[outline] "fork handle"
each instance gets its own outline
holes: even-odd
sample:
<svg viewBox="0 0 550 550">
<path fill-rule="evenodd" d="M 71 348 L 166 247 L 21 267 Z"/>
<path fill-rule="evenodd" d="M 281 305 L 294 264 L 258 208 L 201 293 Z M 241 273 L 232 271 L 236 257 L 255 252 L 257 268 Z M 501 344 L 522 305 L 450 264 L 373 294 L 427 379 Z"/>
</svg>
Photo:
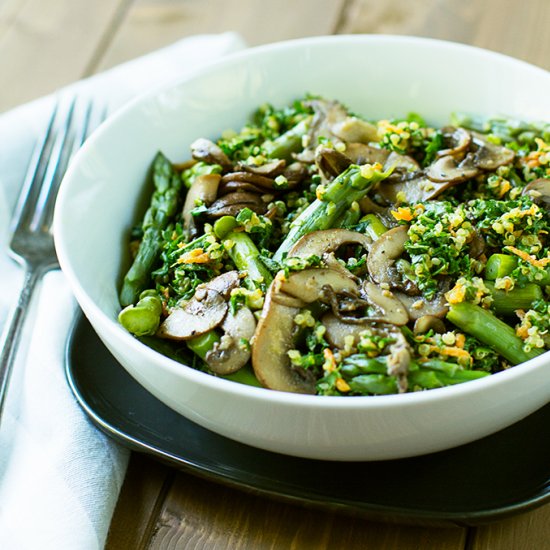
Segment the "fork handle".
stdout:
<svg viewBox="0 0 550 550">
<path fill-rule="evenodd" d="M 35 268 L 31 266 L 26 267 L 22 286 L 17 303 L 8 322 L 4 331 L 3 346 L 0 352 L 0 422 L 11 375 L 22 333 L 26 316 L 32 295 L 37 284 L 43 273 L 40 269 Z"/>
</svg>

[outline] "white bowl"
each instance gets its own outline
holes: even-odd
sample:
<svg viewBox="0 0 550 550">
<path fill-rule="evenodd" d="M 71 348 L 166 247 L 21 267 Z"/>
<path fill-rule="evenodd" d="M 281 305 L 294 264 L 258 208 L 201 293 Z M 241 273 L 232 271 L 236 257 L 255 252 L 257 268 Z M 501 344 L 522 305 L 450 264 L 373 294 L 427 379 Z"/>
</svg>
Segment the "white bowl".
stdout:
<svg viewBox="0 0 550 550">
<path fill-rule="evenodd" d="M 137 218 L 137 206 L 143 194 L 142 182 L 156 151 L 161 150 L 174 161 L 186 160 L 191 142 L 198 137 L 216 138 L 226 128 L 240 129 L 255 108 L 266 101 L 280 107 L 308 92 L 342 101 L 354 111 L 373 118 L 401 116 L 414 110 L 436 124 L 446 123 L 451 112 L 460 111 L 483 114 L 507 114 L 527 119 L 550 120 L 550 73 L 499 54 L 453 43 L 408 37 L 354 35 L 305 39 L 250 49 L 205 67 L 177 84 L 138 99 L 111 118 L 90 139 L 76 157 L 61 187 L 55 218 L 55 236 L 60 263 L 83 310 L 104 343 L 131 375 L 156 397 L 197 424 L 232 439 L 267 450 L 310 458 L 340 460 L 369 460 L 398 458 L 438 451 L 478 439 L 518 421 L 550 401 L 550 358 L 548 353 L 506 371 L 461 385 L 417 393 L 371 397 L 334 397 L 297 395 L 241 385 L 199 372 L 164 357 L 133 338 L 116 321 L 119 310 L 117 288 L 127 247 L 128 231 Z"/>
</svg>

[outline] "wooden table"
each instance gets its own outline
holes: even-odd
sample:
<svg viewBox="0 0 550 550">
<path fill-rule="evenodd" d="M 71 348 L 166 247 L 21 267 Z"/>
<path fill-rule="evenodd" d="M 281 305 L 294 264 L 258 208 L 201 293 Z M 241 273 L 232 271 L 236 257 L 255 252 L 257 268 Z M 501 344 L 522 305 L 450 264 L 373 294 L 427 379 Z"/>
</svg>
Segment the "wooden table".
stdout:
<svg viewBox="0 0 550 550">
<path fill-rule="evenodd" d="M 338 33 L 386 33 L 419 35 L 464 42 L 509 54 L 550 70 L 550 0 L 224 0 L 0 0 L 0 112 L 50 92 L 63 85 L 148 52 L 188 35 L 235 30 L 251 45 L 305 36 Z M 432 528 L 381 524 L 277 502 L 231 489 L 182 473 L 142 455 L 133 455 L 112 524 L 107 547 L 111 550 L 151 548 L 193 548 L 278 549 L 339 548 L 471 550 L 542 550 L 550 548 L 550 505 L 501 522 L 477 528 Z"/>
</svg>

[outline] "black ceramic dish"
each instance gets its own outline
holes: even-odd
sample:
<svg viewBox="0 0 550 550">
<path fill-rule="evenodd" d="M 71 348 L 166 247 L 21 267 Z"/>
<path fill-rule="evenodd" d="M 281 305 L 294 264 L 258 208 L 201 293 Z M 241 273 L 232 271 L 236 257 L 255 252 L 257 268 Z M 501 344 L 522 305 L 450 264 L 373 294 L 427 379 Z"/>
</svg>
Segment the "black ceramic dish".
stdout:
<svg viewBox="0 0 550 550">
<path fill-rule="evenodd" d="M 473 443 L 450 450 L 414 458 L 391 461 L 340 463 L 295 458 L 256 449 L 219 436 L 187 420 L 164 405 L 133 380 L 108 352 L 84 317 L 79 315 L 68 341 L 66 373 L 71 387 L 78 401 L 96 425 L 116 440 L 134 450 L 149 453 L 185 471 L 256 493 L 305 505 L 354 513 L 371 519 L 428 524 L 474 525 L 503 518 L 532 508 L 550 500 L 550 405 L 501 432 Z"/>
</svg>

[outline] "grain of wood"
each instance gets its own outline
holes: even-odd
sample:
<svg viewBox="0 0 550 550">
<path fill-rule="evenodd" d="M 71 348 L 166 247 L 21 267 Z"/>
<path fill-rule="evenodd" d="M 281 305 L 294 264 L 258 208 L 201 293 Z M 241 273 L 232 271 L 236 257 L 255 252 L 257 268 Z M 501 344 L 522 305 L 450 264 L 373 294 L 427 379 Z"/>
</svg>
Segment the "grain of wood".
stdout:
<svg viewBox="0 0 550 550">
<path fill-rule="evenodd" d="M 124 483 L 114 513 L 106 545 L 105 550 L 122 550 L 127 549 L 138 550 L 145 547 L 145 543 L 150 537 L 157 519 L 158 512 L 164 500 L 166 492 L 174 476 L 174 470 L 142 454 L 133 453 L 128 468 Z"/>
<path fill-rule="evenodd" d="M 466 530 L 459 528 L 446 529 L 403 526 L 373 522 L 344 515 L 290 505 L 225 487 L 184 474 L 179 474 L 169 492 L 158 517 L 157 526 L 147 548 L 151 550 L 201 549 L 218 550 L 229 548 L 233 550 L 267 550 L 294 549 L 298 550 L 344 548 L 351 550 L 368 548 L 390 550 L 415 550 L 419 548 L 436 548 L 440 550 L 464 550 Z"/>
<path fill-rule="evenodd" d="M 456 41 L 485 48 L 516 57 L 550 70 L 550 34 L 546 30 L 550 21 L 550 2 L 543 0 L 485 0 L 481 3 L 477 0 L 388 0 L 382 2 L 377 0 L 350 0 L 338 30 L 339 33 L 378 33 L 414 35 Z"/>
<path fill-rule="evenodd" d="M 477 528 L 473 538 L 473 543 L 469 550 L 550 550 L 550 504 L 535 510 L 504 521 Z"/>
<path fill-rule="evenodd" d="M 252 0 L 211 0 L 207 2 L 199 0 L 137 0 L 130 10 L 111 46 L 97 69 L 104 69 L 137 56 L 141 55 L 185 37 L 194 34 L 233 31 L 239 32 L 250 46 L 300 37 L 333 33 L 338 23 L 344 0 L 302 0 L 289 4 L 288 0 L 271 0 L 267 2 Z"/>
<path fill-rule="evenodd" d="M 88 64 L 103 36 L 117 12 L 118 5 L 125 0 L 96 0 L 92 2 L 76 2 L 72 0 L 10 0 L 0 11 L 0 82 L 2 82 L 2 92 L 0 96 L 0 112 L 45 94 L 82 77 Z"/>
</svg>

